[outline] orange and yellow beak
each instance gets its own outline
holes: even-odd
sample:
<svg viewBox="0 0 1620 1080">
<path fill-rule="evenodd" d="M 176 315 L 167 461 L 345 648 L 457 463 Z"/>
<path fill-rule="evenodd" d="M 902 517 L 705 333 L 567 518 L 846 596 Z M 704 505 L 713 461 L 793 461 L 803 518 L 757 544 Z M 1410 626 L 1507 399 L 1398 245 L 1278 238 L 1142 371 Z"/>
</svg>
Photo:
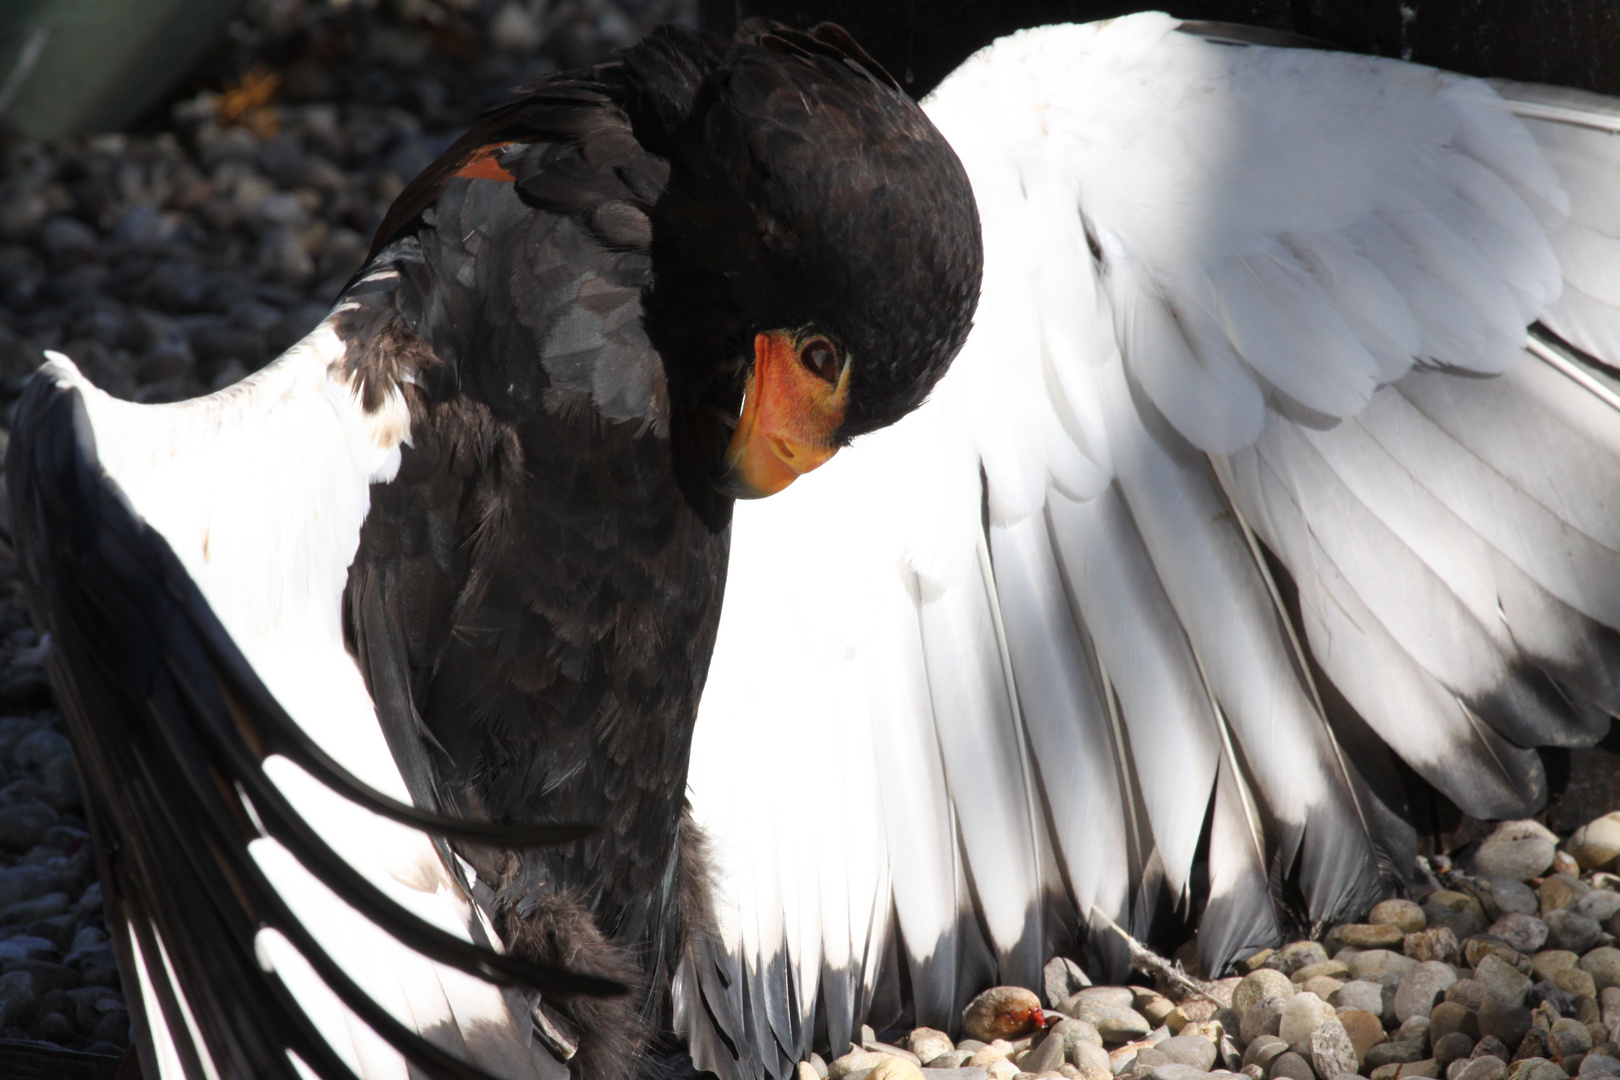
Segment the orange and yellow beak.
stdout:
<svg viewBox="0 0 1620 1080">
<path fill-rule="evenodd" d="M 747 383 L 743 408 L 726 456 L 727 468 L 719 487 L 736 498 L 758 498 L 774 494 L 832 457 L 838 450 L 832 439 L 842 423 L 848 391 L 849 363 L 844 364 L 835 383 L 809 371 L 799 359 L 797 341 L 787 331 L 769 331 L 755 336 L 756 363 Z"/>
</svg>

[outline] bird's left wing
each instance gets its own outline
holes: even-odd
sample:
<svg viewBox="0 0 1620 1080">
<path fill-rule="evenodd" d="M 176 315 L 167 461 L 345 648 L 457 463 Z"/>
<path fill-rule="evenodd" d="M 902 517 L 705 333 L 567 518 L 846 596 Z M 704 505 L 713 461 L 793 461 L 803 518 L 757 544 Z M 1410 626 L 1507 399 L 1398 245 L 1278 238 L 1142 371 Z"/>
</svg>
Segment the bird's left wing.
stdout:
<svg viewBox="0 0 1620 1080">
<path fill-rule="evenodd" d="M 690 1020 L 712 986 L 746 1017 L 739 1052 L 774 1074 L 815 1044 L 842 1051 L 853 1024 L 898 1019 L 954 1030 L 965 996 L 995 980 L 1036 986 L 1042 959 L 1072 947 L 1106 963 L 1106 936 L 1073 940 L 1097 914 L 1142 933 L 1170 906 L 1200 923 L 1200 950 L 1210 964 L 1365 907 L 1409 872 L 1413 840 L 1399 758 L 1472 815 L 1522 816 L 1546 796 L 1536 746 L 1589 744 L 1620 705 L 1607 681 L 1620 613 L 1611 603 L 1617 428 L 1613 390 L 1577 354 L 1608 349 L 1612 334 L 1608 133 L 1579 102 L 1554 93 L 1528 129 L 1487 84 L 1388 60 L 1213 40 L 1152 14 L 1014 35 L 968 61 L 926 105 L 968 169 L 984 222 L 986 277 L 973 337 L 926 405 L 770 501 L 738 508 L 726 608 L 693 750 L 693 804 L 721 854 L 730 954 L 684 987 Z M 700 1063 L 747 1073 L 718 1051 Z M 1594 297 L 1577 314 L 1567 281 Z"/>
<path fill-rule="evenodd" d="M 582 829 L 513 828 L 440 819 L 411 806 L 339 627 L 340 597 L 372 482 L 392 476 L 402 433 L 392 399 L 367 410 L 339 364 L 345 348 L 329 320 L 270 368 L 228 391 L 181 405 L 148 407 L 113 400 L 87 382 L 65 357 L 55 356 L 32 381 L 19 406 L 6 476 L 31 604 L 50 634 L 52 669 L 80 769 L 123 968 L 153 1077 L 299 1077 L 405 1077 L 566 1076 L 565 1068 L 528 1044 L 509 1017 L 528 1008 L 502 987 L 611 991 L 613 985 L 504 956 L 432 838 L 522 846 L 580 836 Z"/>
</svg>

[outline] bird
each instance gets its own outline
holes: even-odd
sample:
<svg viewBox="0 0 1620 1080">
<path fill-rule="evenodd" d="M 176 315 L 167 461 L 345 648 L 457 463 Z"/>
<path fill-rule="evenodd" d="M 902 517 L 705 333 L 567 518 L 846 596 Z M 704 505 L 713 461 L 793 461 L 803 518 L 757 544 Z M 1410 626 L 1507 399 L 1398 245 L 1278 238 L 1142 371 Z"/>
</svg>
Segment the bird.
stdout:
<svg viewBox="0 0 1620 1080">
<path fill-rule="evenodd" d="M 58 354 L 33 377 L 18 407 L 6 472 L 19 558 L 81 773 L 108 913 L 147 1078 L 422 1077 L 622 1080 L 648 1069 L 642 1052 L 669 1013 L 672 972 L 686 953 L 712 949 L 705 851 L 685 807 L 690 740 L 721 604 L 733 501 L 781 491 L 857 437 L 893 422 L 925 397 L 967 337 L 983 264 L 978 218 L 966 172 L 924 113 L 841 29 L 756 26 L 730 40 L 667 27 L 600 66 L 546 78 L 491 112 L 398 195 L 363 265 L 322 324 L 271 365 L 215 395 L 149 407 L 111 399 Z"/>
<path fill-rule="evenodd" d="M 1550 781 L 1537 748 L 1590 748 L 1620 715 L 1620 537 L 1614 527 L 1620 445 L 1616 100 L 1578 90 L 1476 78 L 1334 49 L 1291 35 L 1148 13 L 1012 33 L 967 59 L 922 101 L 969 171 L 987 252 L 973 334 L 925 404 L 776 497 L 736 508 L 728 591 L 694 740 L 690 800 L 715 856 L 720 950 L 677 971 L 677 1014 L 697 1065 L 727 1079 L 788 1076 L 812 1050 L 842 1053 L 866 1026 L 959 1029 L 968 999 L 996 983 L 1043 989 L 1043 962 L 1061 954 L 1095 977 L 1123 978 L 1130 935 L 1167 951 L 1192 930 L 1205 971 L 1358 916 L 1419 883 L 1415 822 L 1434 799 L 1481 820 L 1528 818 L 1546 802 Z M 783 577 L 783 561 L 837 569 Z"/>
<path fill-rule="evenodd" d="M 621 1034 L 620 1062 L 647 1036 L 604 992 L 667 977 L 667 1019 L 699 1067 L 728 1080 L 784 1078 L 813 1050 L 842 1051 L 861 1024 L 957 1027 L 966 999 L 994 982 L 1038 986 L 1044 959 L 1067 954 L 1100 975 L 1123 967 L 1120 934 L 1193 923 L 1206 969 L 1354 913 L 1411 881 L 1414 794 L 1428 785 L 1479 819 L 1523 817 L 1547 797 L 1538 746 L 1590 746 L 1616 714 L 1613 493 L 1619 426 L 1609 190 L 1620 106 L 1595 94 L 1472 79 L 1248 29 L 1147 14 L 1015 33 L 968 60 L 922 104 L 970 181 L 985 253 L 979 302 L 960 354 L 936 380 L 816 469 L 741 477 L 723 461 L 753 416 L 735 388 L 709 441 L 712 483 L 681 488 L 695 502 L 792 485 L 731 508 L 727 584 L 692 738 L 679 843 L 705 848 L 712 892 L 687 897 L 685 937 L 659 970 L 609 965 L 578 922 L 556 936 L 577 950 L 541 973 L 508 971 L 520 1033 L 578 1072 L 598 1058 L 590 1040 Z M 321 611 L 337 609 L 379 716 L 406 716 L 431 695 L 373 665 L 372 649 L 421 655 L 410 610 L 389 624 L 403 641 L 364 628 L 408 590 L 387 584 L 434 560 L 441 524 L 376 486 L 351 571 L 327 583 Z M 425 716 L 419 726 L 356 731 L 352 772 L 393 799 L 388 813 L 457 812 L 407 835 L 467 827 L 468 806 L 410 786 L 415 760 L 460 752 Z M 480 854 L 580 832 L 592 819 L 562 805 L 528 837 L 461 834 L 408 865 L 448 868 L 469 937 L 506 942 Z M 217 630 L 188 582 L 197 560 L 159 575 L 240 688 L 255 671 L 279 694 L 295 688 L 239 627 Z M 274 770 L 322 765 L 257 689 L 243 738 Z M 499 183 L 501 130 L 486 130 L 435 169 Z M 347 325 L 371 317 L 382 275 L 353 285 Z M 582 770 L 642 752 L 633 738 L 575 759 Z M 87 424 L 56 421 L 61 456 L 81 455 Z M 7 477 L 48 445 L 18 429 Z M 383 226 L 378 252 L 436 181 L 427 180 Z M 371 434 L 311 457 L 370 459 Z M 34 540 L 35 581 L 65 544 Z M 408 371 L 410 351 L 377 327 L 370 334 Z M 260 934 L 268 963 L 292 970 L 274 933 Z M 35 388 L 19 417 L 67 400 Z M 878 69 L 844 43 L 834 49 L 882 82 Z M 317 671 L 317 656 L 289 656 L 294 670 Z M 14 520 L 52 519 L 20 502 Z M 457 463 L 470 476 L 499 455 Z"/>
</svg>

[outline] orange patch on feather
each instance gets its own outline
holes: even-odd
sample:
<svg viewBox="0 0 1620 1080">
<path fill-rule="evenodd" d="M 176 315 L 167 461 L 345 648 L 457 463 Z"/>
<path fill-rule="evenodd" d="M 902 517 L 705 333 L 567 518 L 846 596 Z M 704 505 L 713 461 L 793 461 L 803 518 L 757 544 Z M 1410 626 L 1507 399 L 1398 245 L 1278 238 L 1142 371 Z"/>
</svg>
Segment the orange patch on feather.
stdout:
<svg viewBox="0 0 1620 1080">
<path fill-rule="evenodd" d="M 483 179 L 507 182 L 514 182 L 516 178 L 494 157 L 497 151 L 512 143 L 504 142 L 480 147 L 453 175 L 476 179 Z"/>
</svg>

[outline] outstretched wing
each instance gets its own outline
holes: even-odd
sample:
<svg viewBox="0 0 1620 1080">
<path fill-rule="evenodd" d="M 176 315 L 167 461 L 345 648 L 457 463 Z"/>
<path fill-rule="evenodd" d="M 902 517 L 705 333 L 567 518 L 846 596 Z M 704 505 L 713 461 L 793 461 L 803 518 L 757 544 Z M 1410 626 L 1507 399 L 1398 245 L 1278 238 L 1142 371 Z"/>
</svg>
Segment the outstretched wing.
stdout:
<svg viewBox="0 0 1620 1080">
<path fill-rule="evenodd" d="M 1289 931 L 1356 914 L 1412 867 L 1406 766 L 1475 817 L 1524 816 L 1546 799 L 1537 747 L 1590 745 L 1620 710 L 1615 502 L 1620 496 L 1620 401 L 1602 364 L 1617 353 L 1614 105 L 1544 88 L 1499 87 L 1389 60 L 1211 41 L 1158 14 L 1015 34 L 968 61 L 926 105 L 971 174 L 985 227 L 986 279 L 973 337 L 927 405 L 892 429 L 866 438 L 779 498 L 738 508 L 727 602 L 694 748 L 692 802 L 722 856 L 729 953 L 689 965 L 686 1012 L 703 1064 L 725 1073 L 782 1069 L 817 1044 L 841 1051 L 854 1024 L 897 1019 L 953 1029 L 967 994 L 995 980 L 1036 986 L 1042 959 L 1068 947 L 1107 965 L 1108 937 L 1083 932 L 1097 913 L 1142 933 L 1166 908 L 1200 922 L 1200 954 L 1214 968 Z M 712 992 L 733 1003 L 739 1030 L 708 1038 L 699 1001 Z"/>
<path fill-rule="evenodd" d="M 343 347 L 328 321 L 278 362 L 235 388 L 184 405 L 147 407 L 116 401 L 89 385 L 64 357 L 54 357 L 28 387 L 18 411 L 6 476 L 31 603 L 51 639 L 50 662 L 84 783 L 123 970 L 139 979 L 131 1010 L 147 1030 L 145 1072 L 152 1077 L 299 1077 L 298 1061 L 320 1077 L 523 1076 L 555 1080 L 567 1070 L 529 1042 L 523 1023 L 530 993 L 613 992 L 613 984 L 503 955 L 434 838 L 524 846 L 580 837 L 579 827 L 510 827 L 441 819 L 412 807 L 339 629 L 340 598 L 372 481 L 390 477 L 399 464 L 397 399 L 368 411 L 342 372 Z M 286 561 L 287 574 L 266 572 L 271 555 Z"/>
</svg>

